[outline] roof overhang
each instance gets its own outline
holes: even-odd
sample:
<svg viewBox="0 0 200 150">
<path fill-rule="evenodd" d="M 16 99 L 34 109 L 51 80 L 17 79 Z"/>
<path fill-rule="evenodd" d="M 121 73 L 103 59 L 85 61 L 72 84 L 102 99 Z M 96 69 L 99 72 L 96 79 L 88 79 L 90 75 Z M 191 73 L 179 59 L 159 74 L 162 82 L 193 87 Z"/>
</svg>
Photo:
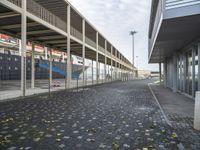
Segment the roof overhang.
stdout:
<svg viewBox="0 0 200 150">
<path fill-rule="evenodd" d="M 199 15 L 195 15 L 182 17 L 177 18 L 165 19 L 163 20 L 154 46 L 150 56 L 149 59 L 149 63 L 155 63 L 164 62 L 166 58 L 172 55 L 174 51 L 178 51 L 181 50 L 188 45 L 199 38 L 200 38 L 200 13 Z"/>
</svg>

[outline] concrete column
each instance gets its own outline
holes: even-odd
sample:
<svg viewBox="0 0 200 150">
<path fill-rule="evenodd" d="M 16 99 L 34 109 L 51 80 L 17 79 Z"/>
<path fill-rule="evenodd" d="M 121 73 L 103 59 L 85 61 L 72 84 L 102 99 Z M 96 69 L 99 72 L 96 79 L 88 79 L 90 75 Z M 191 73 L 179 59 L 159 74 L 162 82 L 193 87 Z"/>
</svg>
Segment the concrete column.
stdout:
<svg viewBox="0 0 200 150">
<path fill-rule="evenodd" d="M 182 89 L 183 85 L 183 60 L 182 53 L 180 53 L 180 91 L 183 91 L 183 87 Z"/>
<path fill-rule="evenodd" d="M 27 35 L 27 21 L 26 12 L 27 6 L 27 2 L 28 1 L 24 0 L 22 2 L 22 7 L 21 22 L 21 54 L 22 52 L 21 59 L 21 95 L 24 97 L 26 93 L 26 51 Z"/>
<path fill-rule="evenodd" d="M 23 41 L 19 40 L 19 56 L 22 56 L 22 42 Z"/>
<path fill-rule="evenodd" d="M 69 4 L 67 7 L 67 29 L 68 33 L 67 44 L 67 57 L 68 55 L 67 60 L 67 88 L 70 88 L 71 80 L 72 69 L 71 68 L 71 54 L 70 47 L 71 49 L 70 42 L 70 31 L 71 21 L 70 23 L 71 18 L 70 20 L 71 14 L 71 8 Z"/>
<path fill-rule="evenodd" d="M 82 32 L 83 36 L 83 41 L 82 52 L 83 64 L 82 68 L 83 76 L 83 86 L 85 86 L 85 19 L 83 19 L 82 22 L 82 30 L 83 34 Z"/>
<path fill-rule="evenodd" d="M 48 52 L 47 47 L 44 48 L 45 54 L 45 60 L 48 60 Z"/>
<path fill-rule="evenodd" d="M 186 65 L 186 58 L 187 60 L 185 53 L 183 53 L 183 92 L 186 92 L 186 70 L 187 72 Z"/>
<path fill-rule="evenodd" d="M 98 32 L 96 32 L 96 82 L 98 85 L 99 81 L 99 68 L 98 55 L 98 44 L 99 46 L 98 42 L 99 44 L 98 39 Z"/>
<path fill-rule="evenodd" d="M 62 62 L 64 62 L 64 52 L 62 52 Z"/>
<path fill-rule="evenodd" d="M 200 43 L 198 43 L 198 91 L 200 91 Z"/>
<path fill-rule="evenodd" d="M 53 62 L 52 57 L 52 50 L 53 49 L 49 48 L 48 49 L 50 53 L 49 58 L 49 78 L 50 84 L 49 85 L 51 90 L 52 84 L 52 60 Z"/>
<path fill-rule="evenodd" d="M 94 83 L 94 68 L 93 59 L 92 62 L 92 86 Z"/>
<path fill-rule="evenodd" d="M 36 44 L 32 43 L 32 55 L 31 59 L 32 57 L 31 66 L 31 88 L 34 89 L 35 87 L 35 45 Z"/>
<path fill-rule="evenodd" d="M 104 68 L 105 78 L 105 82 L 108 80 L 106 79 L 107 73 L 107 57 L 105 55 L 105 61 Z"/>
<path fill-rule="evenodd" d="M 113 53 L 113 46 L 111 44 L 111 55 L 112 53 L 111 58 L 111 82 L 113 79 L 113 61 L 112 57 Z"/>
<path fill-rule="evenodd" d="M 167 61 L 164 62 L 166 63 L 163 63 L 164 77 L 164 85 L 166 88 L 167 84 Z"/>
<path fill-rule="evenodd" d="M 195 104 L 194 119 L 194 129 L 199 130 L 200 130 L 200 91 L 196 92 Z"/>
<path fill-rule="evenodd" d="M 173 92 L 177 92 L 177 55 L 176 52 L 173 56 Z"/>
<path fill-rule="evenodd" d="M 196 91 L 195 92 L 196 87 L 195 80 L 195 57 L 196 51 L 194 47 L 192 50 L 192 96 L 195 97 L 195 93 Z"/>
<path fill-rule="evenodd" d="M 159 78 L 160 84 L 161 86 L 162 76 L 162 72 L 161 68 L 162 70 L 161 63 L 160 61 L 159 66 Z"/>
</svg>

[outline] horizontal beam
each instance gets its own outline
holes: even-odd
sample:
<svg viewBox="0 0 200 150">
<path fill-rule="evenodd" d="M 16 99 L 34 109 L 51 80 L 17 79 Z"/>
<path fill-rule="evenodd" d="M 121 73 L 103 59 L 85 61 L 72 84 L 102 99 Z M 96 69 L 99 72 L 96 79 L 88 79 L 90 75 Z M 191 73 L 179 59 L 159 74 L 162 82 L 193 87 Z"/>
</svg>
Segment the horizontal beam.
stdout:
<svg viewBox="0 0 200 150">
<path fill-rule="evenodd" d="M 0 13 L 0 19 L 12 17 L 21 15 L 14 12 L 7 12 L 5 13 Z"/>
<path fill-rule="evenodd" d="M 51 41 L 46 41 L 46 43 L 53 44 L 59 44 L 66 43 L 67 45 L 67 40 L 55 40 Z"/>
<path fill-rule="evenodd" d="M 44 36 L 36 38 L 38 40 L 49 40 L 60 39 L 64 38 L 62 39 L 66 38 L 67 40 L 67 38 L 61 35 L 57 35 L 53 36 Z"/>
<path fill-rule="evenodd" d="M 10 25 L 0 26 L 0 29 L 10 29 L 21 28 L 21 24 L 14 24 Z M 36 22 L 30 22 L 32 23 L 27 23 L 28 28 L 29 27 L 32 27 L 40 25 L 41 24 L 39 24 Z"/>
<path fill-rule="evenodd" d="M 27 32 L 27 35 L 34 35 L 39 34 L 52 33 L 56 31 L 50 30 L 38 30 L 36 31 L 31 31 Z M 21 33 L 16 33 L 19 35 L 21 35 Z"/>
</svg>

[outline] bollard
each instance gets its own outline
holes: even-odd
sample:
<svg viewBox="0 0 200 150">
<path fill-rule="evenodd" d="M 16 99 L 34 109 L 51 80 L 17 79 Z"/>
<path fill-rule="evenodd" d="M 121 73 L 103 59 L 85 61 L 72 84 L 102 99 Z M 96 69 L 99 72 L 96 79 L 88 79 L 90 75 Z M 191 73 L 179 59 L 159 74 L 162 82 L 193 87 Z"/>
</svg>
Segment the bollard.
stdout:
<svg viewBox="0 0 200 150">
<path fill-rule="evenodd" d="M 200 91 L 196 92 L 195 104 L 194 117 L 194 129 L 199 130 L 200 130 Z"/>
</svg>

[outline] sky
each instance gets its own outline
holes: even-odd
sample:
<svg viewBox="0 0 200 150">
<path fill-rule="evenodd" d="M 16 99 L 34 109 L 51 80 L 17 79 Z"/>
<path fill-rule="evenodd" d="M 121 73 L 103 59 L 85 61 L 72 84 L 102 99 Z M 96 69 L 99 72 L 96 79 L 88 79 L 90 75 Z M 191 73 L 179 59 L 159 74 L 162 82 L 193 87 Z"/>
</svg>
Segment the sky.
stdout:
<svg viewBox="0 0 200 150">
<path fill-rule="evenodd" d="M 69 0 L 70 3 L 88 20 L 91 24 L 95 26 L 98 31 L 109 41 L 127 58 L 132 62 L 132 40 L 129 34 L 131 30 L 135 30 L 138 32 L 135 36 L 135 66 L 140 69 L 147 70 L 151 70 L 158 71 L 158 65 L 148 64 L 148 33 L 150 13 L 151 4 L 151 0 Z M 136 55 L 138 57 L 136 60 Z"/>
</svg>

